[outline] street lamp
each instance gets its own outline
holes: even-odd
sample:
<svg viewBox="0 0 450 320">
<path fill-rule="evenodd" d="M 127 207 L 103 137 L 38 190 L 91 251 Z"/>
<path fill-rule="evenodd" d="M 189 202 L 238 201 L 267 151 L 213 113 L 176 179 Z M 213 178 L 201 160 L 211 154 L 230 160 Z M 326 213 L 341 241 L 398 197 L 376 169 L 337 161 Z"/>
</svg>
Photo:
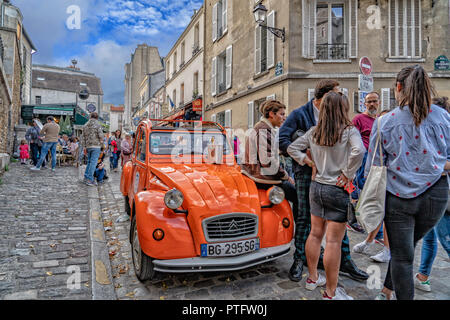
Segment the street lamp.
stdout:
<svg viewBox="0 0 450 320">
<path fill-rule="evenodd" d="M 267 11 L 266 7 L 263 4 L 259 3 L 254 8 L 253 12 L 256 23 L 257 22 L 259 26 L 267 29 L 278 38 L 281 38 L 282 42 L 285 42 L 285 28 L 281 29 L 276 28 L 267 26 L 265 24 L 266 19 Z"/>
</svg>

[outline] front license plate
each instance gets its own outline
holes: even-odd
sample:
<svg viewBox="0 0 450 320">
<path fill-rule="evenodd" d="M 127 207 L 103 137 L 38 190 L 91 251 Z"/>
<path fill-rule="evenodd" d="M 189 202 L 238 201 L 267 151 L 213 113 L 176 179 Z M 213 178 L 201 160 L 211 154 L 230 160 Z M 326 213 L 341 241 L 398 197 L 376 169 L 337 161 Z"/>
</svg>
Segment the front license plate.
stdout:
<svg viewBox="0 0 450 320">
<path fill-rule="evenodd" d="M 250 239 L 246 240 L 229 242 L 209 244 L 201 244 L 201 256 L 204 257 L 234 256 L 258 250 L 260 245 L 259 238 Z"/>
</svg>

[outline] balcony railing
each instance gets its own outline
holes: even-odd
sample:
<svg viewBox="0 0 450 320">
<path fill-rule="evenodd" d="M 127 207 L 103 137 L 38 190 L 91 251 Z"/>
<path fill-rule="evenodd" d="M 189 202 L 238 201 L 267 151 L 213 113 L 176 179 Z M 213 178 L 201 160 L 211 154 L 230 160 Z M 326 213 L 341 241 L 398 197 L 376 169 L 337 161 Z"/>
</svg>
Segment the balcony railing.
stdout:
<svg viewBox="0 0 450 320">
<path fill-rule="evenodd" d="M 200 51 L 200 47 L 199 44 L 195 44 L 192 49 L 192 54 L 193 56 L 198 52 Z"/>
<path fill-rule="evenodd" d="M 321 60 L 339 60 L 348 59 L 348 45 L 346 44 L 317 44 L 316 47 L 316 59 Z"/>
</svg>

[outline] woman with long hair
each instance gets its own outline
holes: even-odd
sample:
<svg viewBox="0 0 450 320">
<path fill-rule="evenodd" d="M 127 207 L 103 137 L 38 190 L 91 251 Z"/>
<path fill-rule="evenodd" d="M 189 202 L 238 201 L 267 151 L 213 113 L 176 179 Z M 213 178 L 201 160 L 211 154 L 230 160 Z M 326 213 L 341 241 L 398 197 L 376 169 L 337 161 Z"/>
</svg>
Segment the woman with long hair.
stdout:
<svg viewBox="0 0 450 320">
<path fill-rule="evenodd" d="M 342 93 L 330 92 L 325 95 L 321 103 L 318 125 L 313 127 L 289 146 L 287 150 L 290 156 L 301 165 L 305 164 L 313 168 L 312 182 L 310 189 L 311 225 L 311 231 L 306 242 L 306 252 L 309 274 L 306 283 L 306 289 L 313 290 L 318 286 L 326 285 L 326 289 L 323 295 L 323 300 L 354 300 L 343 289 L 337 287 L 340 262 L 341 258 L 341 244 L 345 234 L 347 218 L 347 210 L 350 199 L 350 195 L 345 189 L 353 179 L 363 160 L 365 149 L 359 132 L 352 124 L 349 118 L 349 101 Z M 318 273 L 317 269 L 322 239 L 326 233 L 326 243 L 323 260 L 326 278 Z M 303 150 L 310 148 L 311 158 Z"/>
<path fill-rule="evenodd" d="M 391 257 L 383 289 L 377 299 L 390 300 L 394 289 L 397 299 L 410 300 L 414 299 L 414 277 L 413 273 L 414 251 L 417 242 L 436 225 L 443 215 L 447 206 L 448 188 L 447 173 L 450 154 L 450 117 L 448 112 L 432 103 L 432 95 L 434 91 L 431 81 L 425 70 L 419 65 L 405 67 L 397 75 L 395 87 L 395 96 L 399 106 L 381 118 L 380 123 L 382 160 L 387 167 L 387 189 L 384 221 L 390 244 Z M 372 166 L 380 163 L 380 152 L 376 148 L 378 123 L 375 122 L 370 140 L 368 161 L 366 165 L 366 175 Z M 372 165 L 373 152 L 375 152 L 375 158 Z"/>
</svg>

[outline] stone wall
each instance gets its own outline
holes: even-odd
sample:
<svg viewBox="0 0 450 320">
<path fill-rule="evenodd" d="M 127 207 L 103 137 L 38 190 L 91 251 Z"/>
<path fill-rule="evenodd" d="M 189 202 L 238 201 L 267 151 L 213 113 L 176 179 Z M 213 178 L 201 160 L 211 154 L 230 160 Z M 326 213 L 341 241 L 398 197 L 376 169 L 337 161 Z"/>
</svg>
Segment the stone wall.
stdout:
<svg viewBox="0 0 450 320">
<path fill-rule="evenodd" d="M 8 124 L 9 112 L 11 104 L 10 90 L 3 67 L 3 64 L 0 60 L 0 153 L 6 153 L 8 148 Z"/>
</svg>

